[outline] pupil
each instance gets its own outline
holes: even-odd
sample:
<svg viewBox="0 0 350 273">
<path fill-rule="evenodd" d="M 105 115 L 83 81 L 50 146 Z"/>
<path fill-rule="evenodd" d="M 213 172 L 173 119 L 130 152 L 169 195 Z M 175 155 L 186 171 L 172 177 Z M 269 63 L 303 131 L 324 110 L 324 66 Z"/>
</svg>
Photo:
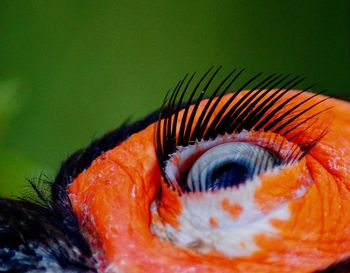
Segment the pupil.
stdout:
<svg viewBox="0 0 350 273">
<path fill-rule="evenodd" d="M 250 176 L 249 172 L 247 168 L 247 167 L 237 163 L 231 162 L 232 163 L 225 164 L 217 168 L 213 173 L 209 182 L 208 188 L 211 189 L 216 189 L 229 187 L 238 185 L 245 182 Z"/>
</svg>

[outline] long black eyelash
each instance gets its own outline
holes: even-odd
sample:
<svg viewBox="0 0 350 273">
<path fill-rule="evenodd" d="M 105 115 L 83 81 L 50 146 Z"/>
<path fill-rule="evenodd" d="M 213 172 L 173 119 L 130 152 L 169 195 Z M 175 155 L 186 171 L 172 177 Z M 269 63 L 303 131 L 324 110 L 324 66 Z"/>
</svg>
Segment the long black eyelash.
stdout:
<svg viewBox="0 0 350 273">
<path fill-rule="evenodd" d="M 289 140 L 297 137 L 293 132 L 305 123 L 317 118 L 322 113 L 330 108 L 324 109 L 311 116 L 306 115 L 309 111 L 325 101 L 327 99 L 318 99 L 323 90 L 286 109 L 295 99 L 305 92 L 309 91 L 314 85 L 307 87 L 287 98 L 284 96 L 304 80 L 298 76 L 294 77 L 272 74 L 257 82 L 263 73 L 256 74 L 237 88 L 232 87 L 242 76 L 244 69 L 238 71 L 234 70 L 225 77 L 214 89 L 210 96 L 206 96 L 221 67 L 215 69 L 211 67 L 201 78 L 188 95 L 187 103 L 184 103 L 185 97 L 196 74 L 194 72 L 187 81 L 188 74 L 180 81 L 172 92 L 167 94 L 160 111 L 155 134 L 156 151 L 159 164 L 165 180 L 167 179 L 164 169 L 167 161 L 179 146 L 185 147 L 197 141 L 213 139 L 220 135 L 236 133 L 246 130 L 261 131 L 265 132 L 270 131 Z M 290 164 L 302 159 L 319 141 L 326 133 L 325 129 L 312 139 L 306 139 L 300 146 L 300 151 L 296 150 L 290 151 L 285 163 Z M 219 108 L 220 101 L 229 91 L 232 95 L 225 104 Z M 198 118 L 195 122 L 200 103 L 204 98 L 208 98 Z M 254 84 L 251 89 L 239 98 L 239 94 Z M 183 116 L 179 118 L 179 110 L 183 110 Z M 287 128 L 292 122 L 297 123 L 291 128 Z M 306 108 L 300 108 L 307 103 L 311 104 Z M 214 110 L 218 113 L 213 116 Z"/>
</svg>

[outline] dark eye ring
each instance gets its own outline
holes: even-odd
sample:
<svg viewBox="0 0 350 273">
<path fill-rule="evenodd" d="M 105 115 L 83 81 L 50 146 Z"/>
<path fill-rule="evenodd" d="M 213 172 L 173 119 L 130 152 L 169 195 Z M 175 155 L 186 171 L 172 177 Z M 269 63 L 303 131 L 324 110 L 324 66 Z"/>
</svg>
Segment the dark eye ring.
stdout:
<svg viewBox="0 0 350 273">
<path fill-rule="evenodd" d="M 214 147 L 208 150 L 197 159 L 189 170 L 186 180 L 187 180 L 187 186 L 190 192 L 214 190 L 230 187 L 237 186 L 253 178 L 260 173 L 268 171 L 282 164 L 282 160 L 278 156 L 273 154 L 266 149 L 254 144 L 242 142 L 229 142 Z"/>
</svg>

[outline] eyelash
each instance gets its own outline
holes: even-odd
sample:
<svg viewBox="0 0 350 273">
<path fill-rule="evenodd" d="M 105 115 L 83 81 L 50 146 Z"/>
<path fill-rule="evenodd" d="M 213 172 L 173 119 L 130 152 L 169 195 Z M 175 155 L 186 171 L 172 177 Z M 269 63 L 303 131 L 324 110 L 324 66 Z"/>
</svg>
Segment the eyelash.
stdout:
<svg viewBox="0 0 350 273">
<path fill-rule="evenodd" d="M 220 70 L 221 66 L 215 70 L 212 66 L 201 78 L 189 95 L 186 103 L 184 99 L 195 76 L 194 72 L 187 81 L 188 74 L 179 82 L 173 91 L 168 91 L 161 107 L 156 127 L 155 139 L 157 159 L 164 179 L 169 185 L 165 171 L 165 166 L 171 155 L 175 153 L 179 146 L 185 147 L 197 141 L 213 139 L 220 135 L 238 133 L 247 130 L 270 132 L 283 136 L 286 140 L 290 141 L 298 135 L 291 135 L 294 131 L 305 123 L 318 118 L 316 117 L 332 107 L 325 108 L 310 116 L 306 114 L 318 105 L 324 102 L 327 98 L 319 100 L 318 96 L 326 91 L 318 92 L 283 112 L 287 105 L 294 101 L 298 96 L 314 87 L 315 85 L 308 86 L 285 100 L 285 95 L 304 80 L 298 76 L 293 77 L 274 74 L 265 77 L 239 99 L 238 95 L 250 85 L 255 83 L 263 73 L 259 73 L 252 77 L 235 90 L 232 85 L 242 76 L 244 69 L 239 71 L 235 69 L 220 82 L 209 97 L 205 96 L 208 92 L 210 86 Z M 304 143 L 299 144 L 300 151 L 290 151 L 286 164 L 291 164 L 303 158 L 322 138 L 327 132 L 326 126 L 317 136 L 306 139 Z M 205 98 L 209 99 L 204 106 L 203 110 L 199 115 L 199 119 L 195 122 L 195 117 L 198 112 L 199 103 Z M 230 99 L 219 109 L 219 103 L 230 89 L 233 94 Z M 306 103 L 318 99 L 305 109 L 300 108 Z M 296 121 L 296 125 L 290 129 L 285 130 L 288 125 Z M 180 120 L 178 114 L 181 109 L 185 112 Z M 214 110 L 218 110 L 217 114 L 213 116 Z M 180 121 L 180 129 L 176 125 Z M 236 99 L 238 99 L 236 103 L 231 103 Z M 309 126 L 305 130 L 313 129 Z M 189 107 L 193 107 L 192 112 Z"/>
</svg>

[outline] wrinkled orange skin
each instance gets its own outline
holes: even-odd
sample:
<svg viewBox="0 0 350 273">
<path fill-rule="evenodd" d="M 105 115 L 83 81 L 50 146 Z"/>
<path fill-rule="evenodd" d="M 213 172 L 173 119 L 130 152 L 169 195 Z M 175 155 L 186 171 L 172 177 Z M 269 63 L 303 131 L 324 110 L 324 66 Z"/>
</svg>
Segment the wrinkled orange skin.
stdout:
<svg viewBox="0 0 350 273">
<path fill-rule="evenodd" d="M 179 272 L 309 272 L 326 267 L 332 263 L 350 255 L 350 103 L 329 98 L 327 105 L 334 106 L 324 115 L 320 116 L 321 123 L 329 124 L 328 132 L 306 157 L 290 170 L 271 177 L 263 177 L 264 185 L 256 194 L 256 201 L 267 208 L 273 207 L 282 198 L 288 199 L 288 193 L 283 186 L 291 181 L 298 180 L 300 185 L 305 177 L 311 178 L 313 182 L 302 197 L 292 200 L 289 204 L 290 216 L 288 220 L 272 220 L 271 224 L 277 229 L 279 237 L 266 234 L 256 234 L 255 242 L 259 250 L 246 257 L 229 258 L 222 254 L 213 252 L 204 254 L 188 249 L 178 247 L 153 235 L 150 230 L 151 213 L 150 208 L 151 202 L 156 199 L 159 187 L 164 188 L 160 209 L 160 216 L 175 226 L 179 224 L 176 219 L 182 209 L 175 193 L 166 187 L 161 177 L 154 148 L 154 124 L 142 131 L 133 135 L 121 144 L 97 158 L 86 171 L 80 174 L 68 188 L 75 213 L 83 230 L 95 236 L 87 236 L 99 261 L 99 270 L 114 269 L 118 272 L 136 273 L 141 272 L 162 272 L 166 273 Z M 302 100 L 310 94 L 304 94 L 297 99 Z"/>
</svg>

